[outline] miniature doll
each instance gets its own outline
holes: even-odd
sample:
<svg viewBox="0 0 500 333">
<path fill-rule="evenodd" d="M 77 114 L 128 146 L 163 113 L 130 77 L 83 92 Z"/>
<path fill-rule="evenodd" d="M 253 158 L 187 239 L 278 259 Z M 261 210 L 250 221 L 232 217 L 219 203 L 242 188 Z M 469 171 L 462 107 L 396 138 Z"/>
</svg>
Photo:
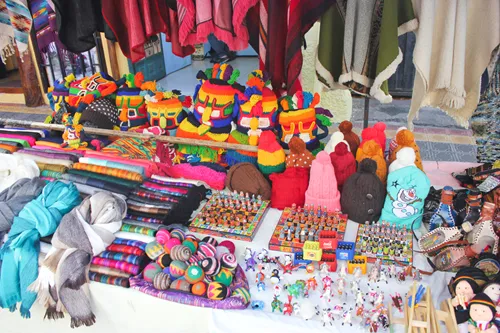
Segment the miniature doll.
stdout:
<svg viewBox="0 0 500 333">
<path fill-rule="evenodd" d="M 473 297 L 469 302 L 467 307 L 469 311 L 470 317 L 468 324 L 468 333 L 477 333 L 481 332 L 488 333 L 498 333 L 498 329 L 495 325 L 493 321 L 496 313 L 496 307 L 490 297 L 484 293 L 480 293 Z"/>
<path fill-rule="evenodd" d="M 327 263 L 325 262 L 321 264 L 320 269 L 320 276 L 327 276 L 329 272 L 329 267 Z"/>
<path fill-rule="evenodd" d="M 254 271 L 255 271 L 255 266 L 257 263 L 255 259 L 256 252 L 247 247 L 245 250 L 244 259 L 245 259 L 246 267 L 245 271 L 247 271 L 251 269 Z"/>
<path fill-rule="evenodd" d="M 388 284 L 387 276 L 384 270 L 383 269 L 381 270 L 380 271 L 378 282 L 386 282 L 384 283 Z"/>
<path fill-rule="evenodd" d="M 263 282 L 264 282 L 265 278 L 265 271 L 266 273 L 265 266 L 263 264 L 259 264 L 258 267 L 259 272 L 256 275 L 256 283 Z"/>
<path fill-rule="evenodd" d="M 273 299 L 272 304 L 271 302 L 272 312 L 274 312 L 276 310 L 280 311 L 278 312 L 283 312 L 283 302 L 279 300 L 277 296 L 276 295 Z"/>
<path fill-rule="evenodd" d="M 389 267 L 389 277 L 392 278 L 396 278 L 397 274 L 397 269 L 395 264 L 393 262 Z"/>
<path fill-rule="evenodd" d="M 380 267 L 375 264 L 375 265 L 372 266 L 370 270 L 369 276 L 368 278 L 369 282 L 373 282 L 375 283 L 378 281 L 380 273 Z"/>
<path fill-rule="evenodd" d="M 266 287 L 264 282 L 262 281 L 261 281 L 257 283 L 257 288 L 258 292 L 265 291 Z"/>
<path fill-rule="evenodd" d="M 347 269 L 347 265 L 344 263 L 342 263 L 340 267 L 339 274 L 340 278 L 346 278 L 347 276 L 348 271 Z"/>
<path fill-rule="evenodd" d="M 306 281 L 306 290 L 308 290 L 313 289 L 311 290 L 316 290 L 316 289 L 318 285 L 317 281 L 315 276 L 314 276 L 310 278 Z"/>
<path fill-rule="evenodd" d="M 279 297 L 281 295 L 282 287 L 278 284 L 276 284 L 273 289 L 274 297 Z"/>
<path fill-rule="evenodd" d="M 360 306 L 363 305 L 364 301 L 363 293 L 359 288 L 356 295 L 356 305 Z"/>
<path fill-rule="evenodd" d="M 353 295 L 359 290 L 359 282 L 355 280 L 354 279 L 351 283 L 351 287 L 350 289 Z"/>
<path fill-rule="evenodd" d="M 346 285 L 346 280 L 344 278 L 340 277 L 341 278 L 337 279 L 337 291 L 340 297 L 341 296 L 344 294 L 344 290 Z"/>
<path fill-rule="evenodd" d="M 384 300 L 384 295 L 383 291 L 379 291 L 381 292 L 378 294 L 374 304 L 376 306 L 382 305 Z"/>
<path fill-rule="evenodd" d="M 348 309 L 350 310 L 346 310 L 343 314 L 343 319 L 342 326 L 344 326 L 344 324 L 350 324 L 348 325 L 352 326 L 352 313 L 351 315 L 352 309 Z"/>
<path fill-rule="evenodd" d="M 273 269 L 271 273 L 270 280 L 272 284 L 276 284 L 280 282 L 279 270 L 277 269 Z"/>
<path fill-rule="evenodd" d="M 361 279 L 362 273 L 362 269 L 359 267 L 355 267 L 353 273 L 354 279 L 359 283 Z"/>
<path fill-rule="evenodd" d="M 329 286 L 325 288 L 323 293 L 321 294 L 320 298 L 324 300 L 325 302 L 329 303 L 331 300 L 332 295 L 331 294 L 331 287 Z"/>
<path fill-rule="evenodd" d="M 332 282 L 333 280 L 328 276 L 326 276 L 322 278 L 323 288 L 323 290 L 324 292 L 327 287 L 331 287 Z"/>
<path fill-rule="evenodd" d="M 483 293 L 487 294 L 491 299 L 496 306 L 495 324 L 496 323 L 500 323 L 500 283 L 498 282 L 491 282 L 483 286 Z"/>
<path fill-rule="evenodd" d="M 477 283 L 473 277 L 465 270 L 460 270 L 456 275 L 452 283 L 451 284 L 451 288 L 455 295 L 452 299 L 451 302 L 455 309 L 455 313 L 457 324 L 465 323 L 469 318 L 467 307 L 468 303 L 475 295 L 479 291 L 479 287 Z"/>
<path fill-rule="evenodd" d="M 323 324 L 323 328 L 326 324 L 330 324 L 330 326 L 333 326 L 333 320 L 334 320 L 329 308 L 323 308 L 322 313 L 321 319 Z"/>
<path fill-rule="evenodd" d="M 378 294 L 371 286 L 370 289 L 368 293 L 367 292 L 368 297 L 368 301 L 373 305 L 374 305 L 376 299 L 377 299 Z"/>
<path fill-rule="evenodd" d="M 301 311 L 301 308 L 299 303 L 295 302 L 294 304 L 293 302 L 293 311 L 294 315 L 299 315 Z"/>
</svg>

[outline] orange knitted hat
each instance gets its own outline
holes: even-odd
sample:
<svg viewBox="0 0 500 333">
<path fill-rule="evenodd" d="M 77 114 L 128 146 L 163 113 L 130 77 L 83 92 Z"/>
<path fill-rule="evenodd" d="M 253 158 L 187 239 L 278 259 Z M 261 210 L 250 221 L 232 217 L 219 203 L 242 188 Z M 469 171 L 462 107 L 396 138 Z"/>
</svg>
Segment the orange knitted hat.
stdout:
<svg viewBox="0 0 500 333">
<path fill-rule="evenodd" d="M 359 164 L 363 159 L 368 158 L 374 160 L 377 164 L 377 169 L 376 174 L 384 184 L 386 182 L 387 174 L 387 165 L 385 160 L 383 154 L 382 150 L 379 144 L 374 140 L 365 141 L 361 148 L 357 152 L 356 159 Z"/>
<path fill-rule="evenodd" d="M 416 157 L 415 160 L 415 164 L 420 170 L 424 171 L 419 148 L 415 141 L 414 135 L 411 131 L 407 129 L 403 129 L 397 133 L 396 138 L 397 147 L 392 153 L 389 157 L 389 164 L 396 160 L 396 155 L 398 151 L 405 147 L 411 147 L 415 152 Z"/>
</svg>

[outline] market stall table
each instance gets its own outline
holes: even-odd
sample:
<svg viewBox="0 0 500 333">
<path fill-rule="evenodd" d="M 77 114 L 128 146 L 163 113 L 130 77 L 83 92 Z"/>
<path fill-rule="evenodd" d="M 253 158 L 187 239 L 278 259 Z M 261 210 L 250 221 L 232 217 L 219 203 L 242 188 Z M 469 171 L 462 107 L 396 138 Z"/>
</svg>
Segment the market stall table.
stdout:
<svg viewBox="0 0 500 333">
<path fill-rule="evenodd" d="M 360 332 L 359 321 L 353 314 L 353 326 L 341 326 L 342 320 L 336 320 L 333 327 L 323 327 L 319 317 L 306 321 L 296 316 L 285 316 L 279 313 L 272 314 L 270 304 L 273 293 L 270 282 L 266 282 L 268 290 L 258 293 L 255 282 L 255 272 L 249 271 L 247 275 L 251 288 L 252 299 L 265 301 L 265 311 L 250 310 L 217 310 L 190 306 L 166 301 L 129 289 L 91 282 L 92 307 L 96 317 L 96 324 L 90 327 L 77 329 L 87 332 L 97 332 L 116 333 L 146 331 L 233 333 L 278 332 L 297 333 L 306 331 L 317 332 Z M 45 333 L 66 332 L 70 330 L 69 317 L 56 321 L 42 320 L 45 311 L 36 303 L 31 310 L 31 319 L 23 319 L 18 312 L 11 313 L 6 310 L 0 311 L 0 332 L 5 333 L 23 333 L 30 332 Z M 269 209 L 253 242 L 235 241 L 237 261 L 244 267 L 243 253 L 247 246 L 258 252 L 263 248 L 268 248 L 268 243 L 281 214 L 279 210 Z M 453 273 L 436 272 L 430 276 L 423 276 L 422 284 L 431 286 L 436 308 L 442 300 L 449 297 L 447 285 Z M 380 290 L 384 291 L 386 306 L 390 300 L 390 295 L 397 291 L 403 296 L 409 289 L 413 282 L 410 277 L 403 283 L 399 283 L 394 279 L 389 279 L 389 284 L 379 283 Z M 344 240 L 355 241 L 358 224 L 349 220 Z M 426 271 L 431 269 L 422 254 L 414 253 L 414 266 Z M 443 172 L 437 162 L 429 162 L 425 165 L 430 178 Z M 307 277 L 305 272 L 294 272 L 293 275 L 285 275 L 285 281 L 293 281 Z M 453 170 L 459 171 L 476 164 L 453 164 Z M 319 299 L 319 291 L 310 296 L 321 308 L 324 304 Z M 367 293 L 367 276 L 363 277 L 361 287 Z M 270 256 L 283 255 L 282 252 L 269 251 Z M 336 295 L 332 300 L 332 304 L 342 303 Z M 395 332 L 403 332 L 403 326 L 395 327 Z M 281 301 L 286 302 L 286 291 L 281 296 Z M 347 303 L 353 305 L 354 301 L 348 296 Z M 337 273 L 331 273 L 333 280 L 337 278 Z M 322 281 L 318 274 L 317 279 L 320 287 Z M 201 234 L 197 234 L 201 239 L 205 236 Z M 396 317 L 402 315 L 395 312 Z M 453 185 L 458 186 L 455 180 Z M 349 281 L 353 278 L 348 276 Z"/>
</svg>

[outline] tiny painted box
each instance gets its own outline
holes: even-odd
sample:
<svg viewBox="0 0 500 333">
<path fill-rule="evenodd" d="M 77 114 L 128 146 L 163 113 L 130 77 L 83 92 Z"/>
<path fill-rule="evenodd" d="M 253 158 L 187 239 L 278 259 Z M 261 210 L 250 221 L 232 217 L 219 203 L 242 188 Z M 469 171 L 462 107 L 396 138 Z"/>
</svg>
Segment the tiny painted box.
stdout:
<svg viewBox="0 0 500 333">
<path fill-rule="evenodd" d="M 354 258 L 355 248 L 355 244 L 354 242 L 350 242 L 340 241 L 337 245 L 336 253 L 338 261 L 339 260 L 351 260 Z"/>
<path fill-rule="evenodd" d="M 320 247 L 324 250 L 336 250 L 338 241 L 337 232 L 335 231 L 328 231 L 324 230 L 320 232 L 319 237 Z"/>
<path fill-rule="evenodd" d="M 354 270 L 356 267 L 360 267 L 363 275 L 366 274 L 367 270 L 367 264 L 368 260 L 367 256 L 357 255 L 355 255 L 353 259 L 348 261 L 348 272 L 349 274 L 353 274 Z M 358 263 L 354 262 L 358 261 Z"/>
<path fill-rule="evenodd" d="M 294 254 L 294 265 L 299 267 L 300 268 L 307 268 L 305 267 L 313 261 L 311 260 L 304 259 L 304 253 L 302 252 L 297 252 L 295 253 Z"/>
<path fill-rule="evenodd" d="M 325 251 L 324 253 L 323 251 L 322 257 L 320 263 L 319 262 L 320 267 L 320 269 L 323 264 L 327 264 L 329 268 L 329 272 L 336 272 L 337 268 L 337 263 L 336 256 L 335 252 L 331 251 Z"/>
<path fill-rule="evenodd" d="M 319 242 L 313 241 L 307 241 L 304 243 L 303 250 L 303 259 L 308 260 L 319 261 L 321 260 L 322 252 Z"/>
</svg>

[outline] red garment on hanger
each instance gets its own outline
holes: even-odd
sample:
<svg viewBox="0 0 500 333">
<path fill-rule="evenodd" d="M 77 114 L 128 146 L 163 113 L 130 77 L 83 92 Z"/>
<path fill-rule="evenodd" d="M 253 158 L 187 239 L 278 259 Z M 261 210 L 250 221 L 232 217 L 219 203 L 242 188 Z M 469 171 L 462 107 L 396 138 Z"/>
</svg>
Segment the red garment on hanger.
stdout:
<svg viewBox="0 0 500 333">
<path fill-rule="evenodd" d="M 182 48 L 178 43 L 176 30 L 177 26 L 176 13 L 167 7 L 165 0 L 107 0 L 102 2 L 102 12 L 103 16 L 115 35 L 122 51 L 127 58 L 131 59 L 132 62 L 137 62 L 145 57 L 144 44 L 153 36 L 162 32 L 166 34 L 167 40 L 172 42 L 172 49 L 174 54 L 182 57 L 194 52 L 194 48 Z"/>
</svg>

